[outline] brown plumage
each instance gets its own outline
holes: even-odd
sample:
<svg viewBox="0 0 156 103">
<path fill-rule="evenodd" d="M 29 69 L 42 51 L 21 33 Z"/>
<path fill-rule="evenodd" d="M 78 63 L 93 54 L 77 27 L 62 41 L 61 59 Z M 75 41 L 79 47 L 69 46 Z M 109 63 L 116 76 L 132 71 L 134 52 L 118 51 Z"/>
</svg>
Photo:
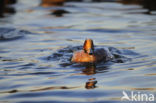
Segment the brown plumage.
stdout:
<svg viewBox="0 0 156 103">
<path fill-rule="evenodd" d="M 80 63 L 91 62 L 93 63 L 101 61 L 108 59 L 109 54 L 111 57 L 110 53 L 107 53 L 109 52 L 103 49 L 99 49 L 95 50 L 94 48 L 94 44 L 92 39 L 86 39 L 83 46 L 83 50 L 82 50 L 75 52 L 74 53 L 72 58 L 71 61 L 74 62 Z"/>
</svg>

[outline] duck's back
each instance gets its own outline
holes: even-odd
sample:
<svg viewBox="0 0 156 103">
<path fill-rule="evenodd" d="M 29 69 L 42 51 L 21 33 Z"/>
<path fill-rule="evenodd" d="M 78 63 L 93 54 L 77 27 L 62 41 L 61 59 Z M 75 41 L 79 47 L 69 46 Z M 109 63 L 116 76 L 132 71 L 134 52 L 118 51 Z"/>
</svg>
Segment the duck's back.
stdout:
<svg viewBox="0 0 156 103">
<path fill-rule="evenodd" d="M 104 47 L 106 48 L 99 48 L 95 50 L 95 54 L 97 59 L 97 61 L 107 61 L 112 59 L 113 57 L 113 56 L 109 50 L 107 49 L 109 48 Z"/>
</svg>

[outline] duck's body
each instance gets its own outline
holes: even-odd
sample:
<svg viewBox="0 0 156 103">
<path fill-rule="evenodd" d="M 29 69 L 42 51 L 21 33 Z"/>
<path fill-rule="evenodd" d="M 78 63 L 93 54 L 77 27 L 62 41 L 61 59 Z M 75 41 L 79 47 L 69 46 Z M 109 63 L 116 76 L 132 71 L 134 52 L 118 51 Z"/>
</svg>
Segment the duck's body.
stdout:
<svg viewBox="0 0 156 103">
<path fill-rule="evenodd" d="M 98 61 L 95 59 L 98 59 L 94 56 L 96 55 L 90 55 L 86 53 L 82 50 L 80 51 L 75 52 L 72 58 L 72 62 L 89 62 L 87 61 L 92 62 Z"/>
<path fill-rule="evenodd" d="M 87 39 L 87 41 L 86 39 L 83 47 L 83 50 L 81 50 L 76 52 L 75 51 L 71 60 L 73 62 L 83 63 L 90 62 L 94 62 L 92 63 L 108 60 L 110 58 L 112 58 L 112 56 L 107 49 L 102 49 L 104 48 L 94 50 L 94 48 L 93 41 L 91 39 Z"/>
</svg>

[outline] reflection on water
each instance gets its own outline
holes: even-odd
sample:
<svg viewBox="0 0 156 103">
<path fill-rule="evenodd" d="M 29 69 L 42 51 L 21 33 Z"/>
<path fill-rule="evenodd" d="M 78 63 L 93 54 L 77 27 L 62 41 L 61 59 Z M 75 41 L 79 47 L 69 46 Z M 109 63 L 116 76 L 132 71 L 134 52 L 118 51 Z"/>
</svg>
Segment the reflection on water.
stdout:
<svg viewBox="0 0 156 103">
<path fill-rule="evenodd" d="M 87 64 L 85 68 L 84 70 L 83 68 L 83 73 L 87 75 L 91 75 L 96 74 L 96 65 L 94 64 Z"/>
<path fill-rule="evenodd" d="M 156 34 L 155 36 L 156 27 L 155 16 L 144 14 L 147 10 L 138 5 L 125 5 L 115 2 L 101 2 L 92 3 L 88 2 L 82 3 L 68 2 L 61 6 L 43 8 L 45 7 L 40 6 L 40 0 L 19 0 L 14 7 L 17 11 L 14 15 L 4 18 L 0 18 L 0 102 L 4 103 L 77 103 L 121 103 L 122 91 L 136 91 L 155 94 L 156 90 L 155 85 L 156 85 L 155 78 L 156 74 L 155 69 L 156 65 L 156 50 L 155 46 Z M 86 38 L 93 38 L 97 48 L 107 48 L 114 57 L 112 60 L 103 62 L 96 64 L 79 64 L 70 62 L 73 52 L 82 49 L 82 44 Z M 70 12 L 58 17 L 54 15 L 49 15 L 56 10 L 64 10 Z"/>
<path fill-rule="evenodd" d="M 85 88 L 88 89 L 92 89 L 96 88 L 96 83 L 98 82 L 94 79 L 96 78 L 91 78 L 91 80 L 90 78 L 88 82 L 86 82 Z"/>
<path fill-rule="evenodd" d="M 40 5 L 44 7 L 57 6 L 62 6 L 64 4 L 65 0 L 41 0 L 41 4 Z"/>
<path fill-rule="evenodd" d="M 12 7 L 8 5 L 13 4 L 14 4 L 18 1 L 14 0 L 1 0 L 0 3 L 0 17 L 5 17 L 5 14 L 8 13 L 12 14 L 16 13 L 15 9 Z"/>
<path fill-rule="evenodd" d="M 143 13 L 148 14 L 152 14 L 152 11 L 156 11 L 156 1 L 152 0 L 120 0 L 118 1 L 124 4 L 133 4 L 142 5 L 143 8 L 148 9 L 146 12 Z"/>
<path fill-rule="evenodd" d="M 68 11 L 61 9 L 57 10 L 54 10 L 52 13 L 52 15 L 55 15 L 57 17 L 62 17 L 64 15 L 62 14 L 70 13 Z"/>
</svg>

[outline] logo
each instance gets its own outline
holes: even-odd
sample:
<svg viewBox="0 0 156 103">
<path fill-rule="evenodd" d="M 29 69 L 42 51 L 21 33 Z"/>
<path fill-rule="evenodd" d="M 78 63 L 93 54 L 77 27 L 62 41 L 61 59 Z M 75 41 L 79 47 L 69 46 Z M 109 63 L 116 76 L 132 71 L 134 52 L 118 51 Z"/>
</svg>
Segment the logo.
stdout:
<svg viewBox="0 0 156 103">
<path fill-rule="evenodd" d="M 131 91 L 131 93 L 128 93 L 124 91 L 122 92 L 123 96 L 121 98 L 122 101 L 147 101 L 145 102 L 150 101 L 148 102 L 153 101 L 155 100 L 154 94 L 150 93 L 144 93 Z"/>
</svg>

